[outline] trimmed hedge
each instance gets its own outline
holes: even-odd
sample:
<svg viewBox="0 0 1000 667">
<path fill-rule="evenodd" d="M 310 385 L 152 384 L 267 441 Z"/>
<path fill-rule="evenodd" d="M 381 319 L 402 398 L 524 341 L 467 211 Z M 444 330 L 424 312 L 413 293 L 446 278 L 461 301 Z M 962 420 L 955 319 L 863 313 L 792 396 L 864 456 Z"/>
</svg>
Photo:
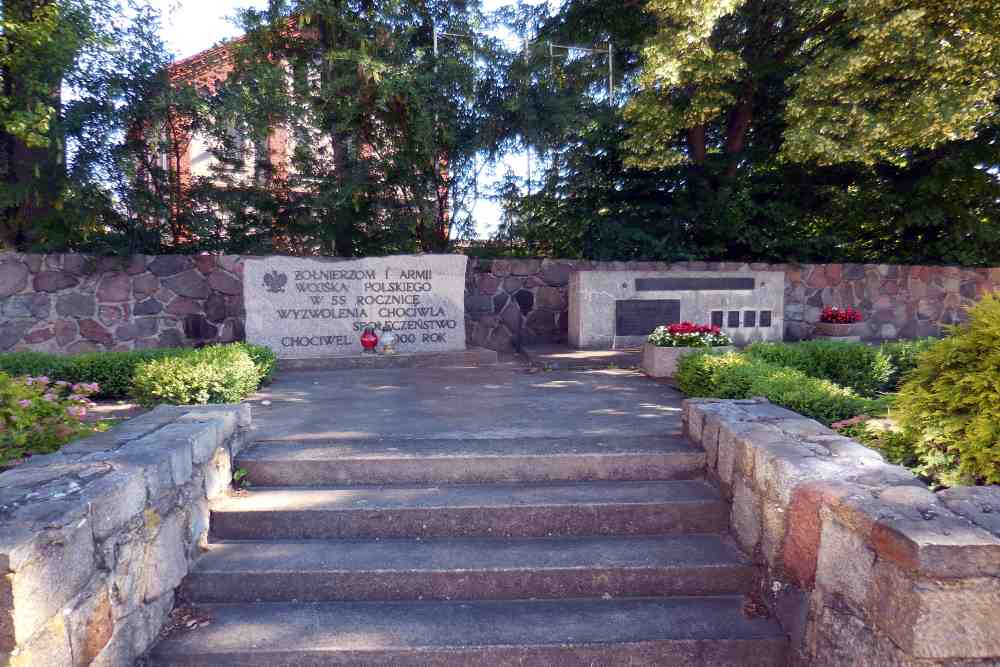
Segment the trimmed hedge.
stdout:
<svg viewBox="0 0 1000 667">
<path fill-rule="evenodd" d="M 720 355 L 706 354 L 693 354 L 681 358 L 675 379 L 680 389 L 689 396 L 740 399 L 763 396 L 772 402 L 810 417 L 827 425 L 865 413 L 879 409 L 879 403 L 858 395 L 852 390 L 823 379 L 815 378 L 796 368 L 784 367 L 757 358 L 734 352 Z"/>
<path fill-rule="evenodd" d="M 60 380 L 72 383 L 98 383 L 101 391 L 92 398 L 99 399 L 122 399 L 130 396 L 137 370 L 141 365 L 154 361 L 187 356 L 195 350 L 188 348 L 164 348 L 121 352 L 99 352 L 70 356 L 63 356 L 34 352 L 24 352 L 0 354 L 0 371 L 12 376 L 46 376 L 55 382 Z M 242 343 L 235 343 L 223 347 L 244 350 L 256 367 L 262 383 L 270 381 L 276 365 L 276 356 L 269 348 Z"/>
<path fill-rule="evenodd" d="M 918 363 L 901 389 L 894 407 L 894 417 L 905 431 L 913 435 L 916 455 L 928 475 L 934 475 L 947 484 L 1000 484 L 1000 295 L 991 294 L 969 309 L 969 320 L 966 324 L 950 328 L 948 337 L 935 343 L 918 357 Z"/>
<path fill-rule="evenodd" d="M 824 379 L 852 389 L 860 395 L 873 398 L 890 388 L 894 372 L 893 360 L 881 349 L 858 343 L 827 341 L 808 341 L 794 344 L 772 343 L 755 343 L 746 348 L 745 353 L 751 357 L 779 366 L 794 368 L 813 378 Z"/>
</svg>

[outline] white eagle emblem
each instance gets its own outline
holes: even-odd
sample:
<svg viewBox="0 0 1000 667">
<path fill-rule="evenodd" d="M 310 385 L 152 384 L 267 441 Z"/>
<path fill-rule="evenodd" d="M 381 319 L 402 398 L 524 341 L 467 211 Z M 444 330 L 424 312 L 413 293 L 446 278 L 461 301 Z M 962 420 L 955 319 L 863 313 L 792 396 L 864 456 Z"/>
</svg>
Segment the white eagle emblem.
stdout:
<svg viewBox="0 0 1000 667">
<path fill-rule="evenodd" d="M 288 279 L 286 274 L 273 270 L 271 272 L 264 275 L 263 279 L 264 285 L 270 293 L 284 293 L 286 284 Z"/>
</svg>

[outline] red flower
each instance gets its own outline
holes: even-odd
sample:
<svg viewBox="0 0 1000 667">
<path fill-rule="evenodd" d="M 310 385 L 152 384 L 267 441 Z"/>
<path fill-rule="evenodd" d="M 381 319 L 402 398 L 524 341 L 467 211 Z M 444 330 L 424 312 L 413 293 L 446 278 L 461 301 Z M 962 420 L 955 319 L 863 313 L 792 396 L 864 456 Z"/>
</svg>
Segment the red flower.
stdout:
<svg viewBox="0 0 1000 667">
<path fill-rule="evenodd" d="M 863 321 L 863 317 L 860 312 L 851 307 L 844 308 L 832 307 L 829 306 L 824 308 L 821 314 L 821 322 L 826 323 L 833 323 L 848 324 L 857 323 Z"/>
</svg>

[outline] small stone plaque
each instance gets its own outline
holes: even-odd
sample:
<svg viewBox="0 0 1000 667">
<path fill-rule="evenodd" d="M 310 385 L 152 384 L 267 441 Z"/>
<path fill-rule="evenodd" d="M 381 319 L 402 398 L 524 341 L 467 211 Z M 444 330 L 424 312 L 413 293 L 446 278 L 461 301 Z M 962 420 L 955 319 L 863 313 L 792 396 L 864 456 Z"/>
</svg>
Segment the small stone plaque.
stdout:
<svg viewBox="0 0 1000 667">
<path fill-rule="evenodd" d="M 743 326 L 747 328 L 752 328 L 757 326 L 757 311 L 745 311 L 744 313 Z"/>
<path fill-rule="evenodd" d="M 387 327 L 396 335 L 395 350 L 402 353 L 457 351 L 465 349 L 465 283 L 467 258 L 460 255 L 408 255 L 351 260 L 281 257 L 250 258 L 245 262 L 244 296 L 247 318 L 246 330 L 248 342 L 269 346 L 282 358 L 307 358 L 357 355 L 363 353 L 359 338 L 366 327 L 375 327 L 380 338 Z"/>
<path fill-rule="evenodd" d="M 730 311 L 728 314 L 728 318 L 727 327 L 730 328 L 735 329 L 740 327 L 741 317 L 740 311 Z"/>
<path fill-rule="evenodd" d="M 711 324 L 716 327 L 721 328 L 725 325 L 725 315 L 724 311 L 711 311 Z"/>
<path fill-rule="evenodd" d="M 668 291 L 743 290 L 753 291 L 757 285 L 754 278 L 727 277 L 665 277 L 663 278 L 640 278 L 635 280 L 635 288 L 637 292 L 650 291 Z"/>
<path fill-rule="evenodd" d="M 616 304 L 615 336 L 647 336 L 658 326 L 673 324 L 680 322 L 680 309 L 681 305 L 679 300 L 618 300 Z"/>
<path fill-rule="evenodd" d="M 772 327 L 772 311 L 768 310 L 760 311 L 760 327 Z"/>
</svg>

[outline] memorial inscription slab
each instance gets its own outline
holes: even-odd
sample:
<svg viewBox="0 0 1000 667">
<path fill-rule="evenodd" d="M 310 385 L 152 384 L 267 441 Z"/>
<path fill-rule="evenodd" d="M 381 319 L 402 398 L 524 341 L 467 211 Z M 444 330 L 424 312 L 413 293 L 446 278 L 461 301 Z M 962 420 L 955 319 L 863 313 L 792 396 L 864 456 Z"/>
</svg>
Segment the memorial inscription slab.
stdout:
<svg viewBox="0 0 1000 667">
<path fill-rule="evenodd" d="M 680 300 L 618 300 L 616 304 L 616 336 L 648 336 L 650 332 L 658 326 L 680 322 Z"/>
<path fill-rule="evenodd" d="M 467 257 L 459 255 L 405 255 L 352 260 L 282 257 L 278 256 L 248 259 L 243 267 L 247 342 L 268 346 L 282 358 L 303 358 L 358 355 L 362 352 L 360 337 L 367 326 L 375 327 L 379 336 L 386 326 L 396 335 L 395 350 L 400 353 L 459 351 L 466 349 L 464 299 Z"/>
</svg>

